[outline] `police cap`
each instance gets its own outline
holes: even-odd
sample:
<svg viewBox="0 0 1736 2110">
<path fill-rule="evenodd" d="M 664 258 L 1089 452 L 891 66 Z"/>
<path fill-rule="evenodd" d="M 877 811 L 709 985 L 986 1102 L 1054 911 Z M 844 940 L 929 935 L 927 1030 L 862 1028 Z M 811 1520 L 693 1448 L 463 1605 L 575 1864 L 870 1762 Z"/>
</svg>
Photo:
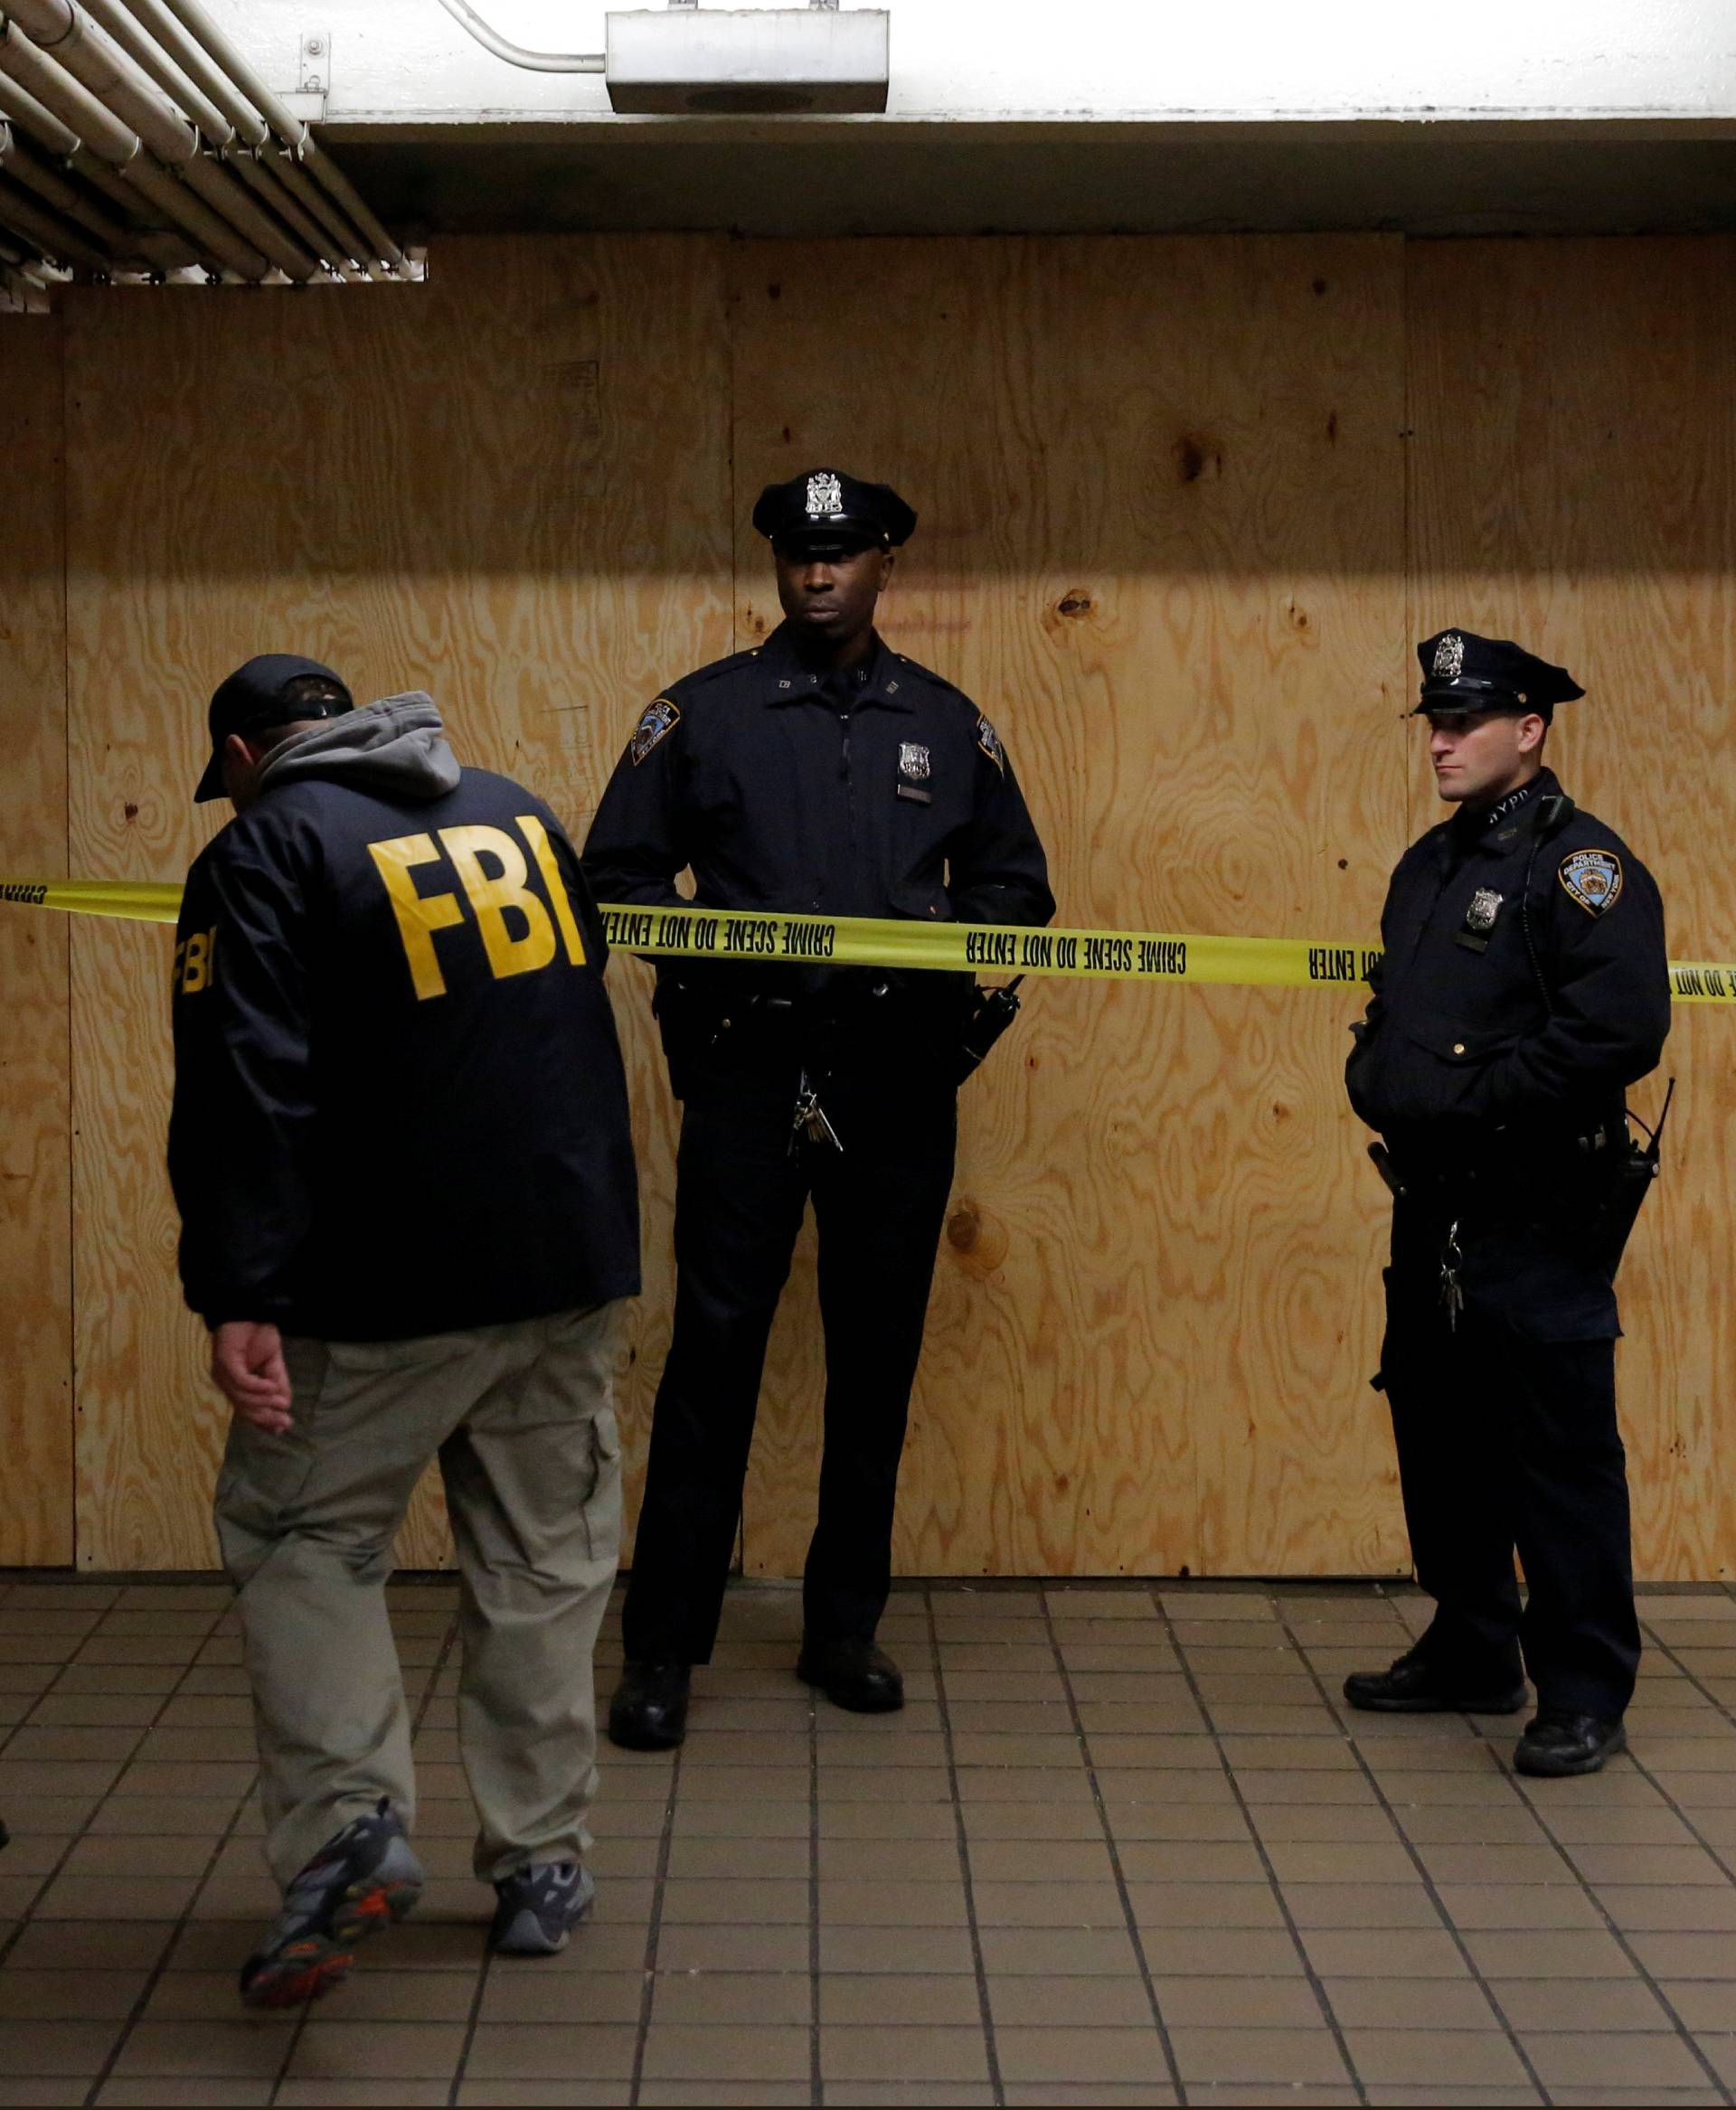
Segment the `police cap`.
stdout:
<svg viewBox="0 0 1736 2110">
<path fill-rule="evenodd" d="M 1536 711 L 1548 721 L 1556 703 L 1578 699 L 1585 692 L 1563 668 L 1540 659 L 1510 640 L 1487 639 L 1470 631 L 1458 628 L 1443 631 L 1418 645 L 1417 652 L 1423 675 L 1416 715 L 1464 715 L 1483 711 Z"/>
<path fill-rule="evenodd" d="M 212 753 L 193 796 L 197 804 L 224 796 L 221 758 L 229 735 L 260 731 L 303 720 L 316 720 L 344 714 L 354 707 L 349 689 L 329 667 L 297 654 L 264 654 L 250 659 L 221 683 L 212 697 L 207 715 Z"/>
<path fill-rule="evenodd" d="M 860 480 L 842 471 L 821 467 L 764 488 L 753 510 L 752 526 L 774 543 L 816 555 L 875 545 L 887 549 L 903 544 L 914 530 L 918 515 L 890 485 Z"/>
</svg>

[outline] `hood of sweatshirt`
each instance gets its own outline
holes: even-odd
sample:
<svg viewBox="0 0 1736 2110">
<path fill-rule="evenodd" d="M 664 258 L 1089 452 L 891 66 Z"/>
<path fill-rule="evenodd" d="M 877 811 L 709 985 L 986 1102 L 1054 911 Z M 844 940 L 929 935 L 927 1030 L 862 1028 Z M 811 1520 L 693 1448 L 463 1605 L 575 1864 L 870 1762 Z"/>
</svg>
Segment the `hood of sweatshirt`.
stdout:
<svg viewBox="0 0 1736 2110">
<path fill-rule="evenodd" d="M 324 722 L 274 749 L 260 772 L 257 794 L 262 796 L 283 785 L 311 779 L 334 782 L 389 798 L 432 800 L 458 788 L 461 770 L 445 735 L 439 712 L 429 694 L 416 690 L 383 699 Z"/>
</svg>

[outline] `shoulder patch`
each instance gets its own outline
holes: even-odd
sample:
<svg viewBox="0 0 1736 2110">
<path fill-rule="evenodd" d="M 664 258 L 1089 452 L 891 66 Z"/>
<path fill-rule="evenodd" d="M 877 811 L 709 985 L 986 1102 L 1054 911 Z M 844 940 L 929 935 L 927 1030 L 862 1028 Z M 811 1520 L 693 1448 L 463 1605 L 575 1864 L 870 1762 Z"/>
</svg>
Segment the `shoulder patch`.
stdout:
<svg viewBox="0 0 1736 2110">
<path fill-rule="evenodd" d="M 1005 751 L 998 735 L 986 716 L 979 713 L 976 727 L 976 744 L 999 770 L 1005 773 Z"/>
<path fill-rule="evenodd" d="M 667 696 L 656 698 L 644 711 L 630 739 L 628 751 L 634 767 L 640 765 L 659 743 L 680 721 L 681 709 Z"/>
<path fill-rule="evenodd" d="M 1570 897 L 1592 916 L 1602 916 L 1614 907 L 1623 890 L 1624 877 L 1620 858 L 1614 852 L 1598 847 L 1571 851 L 1561 862 L 1558 871 L 1561 882 Z"/>
</svg>

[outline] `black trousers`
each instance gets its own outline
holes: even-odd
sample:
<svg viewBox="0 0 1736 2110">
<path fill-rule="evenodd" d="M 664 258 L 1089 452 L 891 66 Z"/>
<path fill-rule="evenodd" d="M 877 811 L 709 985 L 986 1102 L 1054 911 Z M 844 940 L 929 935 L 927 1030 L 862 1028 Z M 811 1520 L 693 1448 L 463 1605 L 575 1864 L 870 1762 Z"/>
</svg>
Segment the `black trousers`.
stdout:
<svg viewBox="0 0 1736 2110">
<path fill-rule="evenodd" d="M 759 1070 L 702 1071 L 688 1079 L 677 1163 L 675 1246 L 678 1273 L 673 1340 L 655 1407 L 647 1478 L 623 1617 L 624 1649 L 630 1661 L 709 1661 L 731 1561 L 768 1338 L 809 1195 L 815 1206 L 826 1379 L 819 1512 L 804 1572 L 804 1622 L 814 1638 L 872 1638 L 888 1596 L 897 1473 L 957 1145 L 955 1089 L 932 1076 L 844 1080 L 822 1088 L 822 1102 L 844 1147 L 790 1139 L 799 1064 L 774 1062 Z"/>
<path fill-rule="evenodd" d="M 1455 1683 L 1477 1688 L 1516 1678 L 1523 1660 L 1543 1709 L 1619 1717 L 1632 1697 L 1640 1649 L 1632 1580 L 1628 1493 L 1615 1400 L 1616 1307 L 1608 1276 L 1574 1257 L 1571 1234 L 1516 1225 L 1482 1238 L 1464 1229 L 1466 1307 L 1451 1327 L 1439 1293 L 1443 1221 L 1405 1217 L 1395 1220 L 1382 1369 L 1397 1446 L 1404 1507 L 1417 1578 L 1438 1608 L 1419 1646 Z M 1513 1560 L 1517 1551 L 1529 1594 L 1523 1608 Z"/>
</svg>

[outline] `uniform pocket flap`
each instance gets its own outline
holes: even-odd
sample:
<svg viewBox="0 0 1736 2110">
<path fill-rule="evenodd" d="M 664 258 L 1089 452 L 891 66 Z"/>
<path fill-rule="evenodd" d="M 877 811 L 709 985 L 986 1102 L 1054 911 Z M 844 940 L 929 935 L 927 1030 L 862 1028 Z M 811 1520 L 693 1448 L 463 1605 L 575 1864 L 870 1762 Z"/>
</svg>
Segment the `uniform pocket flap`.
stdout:
<svg viewBox="0 0 1736 2110">
<path fill-rule="evenodd" d="M 1408 1040 L 1451 1064 L 1472 1064 L 1483 1061 L 1512 1046 L 1517 1037 L 1510 1029 L 1469 1025 L 1461 1022 L 1423 1014 L 1405 1019 L 1401 1030 Z"/>
</svg>

